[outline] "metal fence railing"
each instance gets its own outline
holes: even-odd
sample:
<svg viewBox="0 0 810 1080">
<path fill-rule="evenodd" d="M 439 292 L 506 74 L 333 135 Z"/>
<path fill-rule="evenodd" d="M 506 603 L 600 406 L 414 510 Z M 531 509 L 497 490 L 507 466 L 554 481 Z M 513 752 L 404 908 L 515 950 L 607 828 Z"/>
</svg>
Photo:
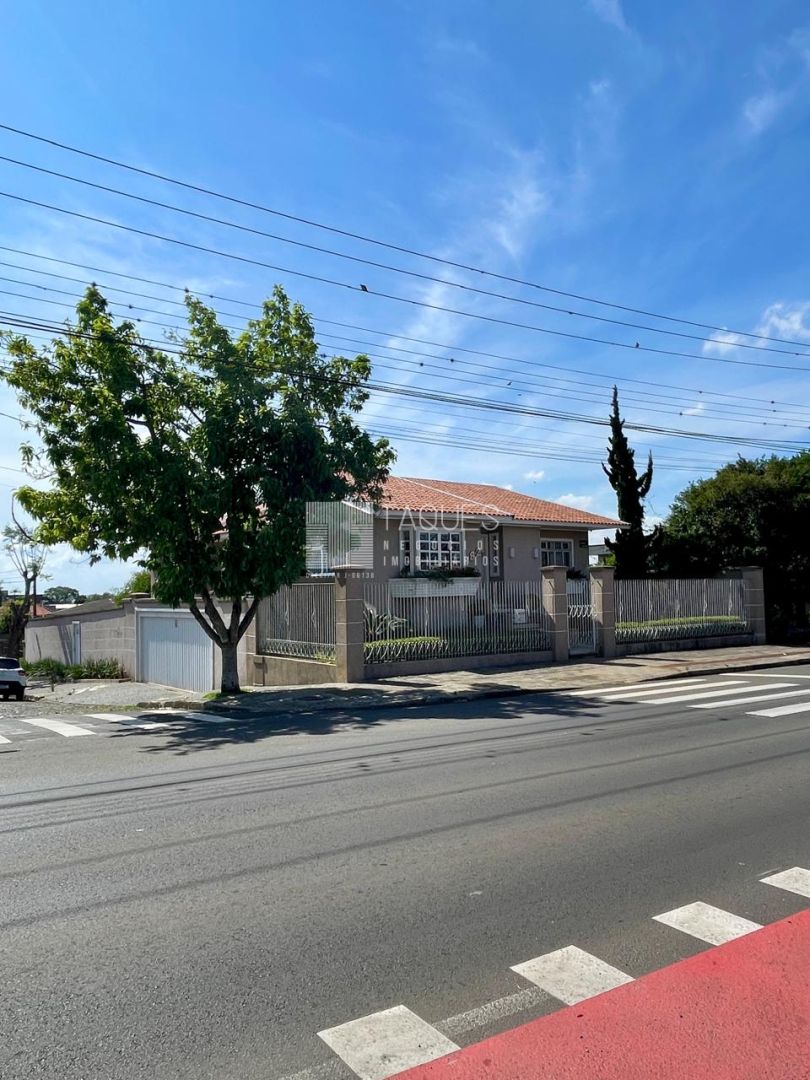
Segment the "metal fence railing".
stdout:
<svg viewBox="0 0 810 1080">
<path fill-rule="evenodd" d="M 282 587 L 273 596 L 263 599 L 258 606 L 256 618 L 257 651 L 263 654 L 312 659 L 334 662 L 336 613 L 334 581 L 301 582 Z"/>
<path fill-rule="evenodd" d="M 541 582 L 488 582 L 468 578 L 450 579 L 446 585 L 434 582 L 429 588 L 418 578 L 419 589 L 408 592 L 400 581 L 366 583 L 364 598 L 364 660 L 366 664 L 504 653 L 543 651 L 552 648 L 549 621 L 543 606 Z M 458 582 L 464 582 L 463 586 L 453 587 Z"/>
<path fill-rule="evenodd" d="M 695 579 L 620 579 L 615 582 L 616 639 L 619 644 L 746 633 L 749 628 L 746 621 L 743 580 L 729 578 Z"/>
</svg>

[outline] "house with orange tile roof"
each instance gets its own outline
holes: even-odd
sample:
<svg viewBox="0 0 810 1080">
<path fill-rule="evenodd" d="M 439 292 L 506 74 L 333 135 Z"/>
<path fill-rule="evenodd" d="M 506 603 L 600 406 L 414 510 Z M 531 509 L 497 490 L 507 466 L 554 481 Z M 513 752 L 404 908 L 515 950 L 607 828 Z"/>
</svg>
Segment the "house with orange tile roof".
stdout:
<svg viewBox="0 0 810 1080">
<path fill-rule="evenodd" d="M 485 581 L 538 579 L 542 566 L 561 565 L 586 573 L 589 565 L 589 530 L 612 530 L 622 526 L 620 521 L 563 504 L 551 502 L 495 485 L 393 476 L 386 483 L 380 503 L 375 510 L 373 554 L 374 578 L 380 580 L 446 569 L 476 571 Z"/>
</svg>

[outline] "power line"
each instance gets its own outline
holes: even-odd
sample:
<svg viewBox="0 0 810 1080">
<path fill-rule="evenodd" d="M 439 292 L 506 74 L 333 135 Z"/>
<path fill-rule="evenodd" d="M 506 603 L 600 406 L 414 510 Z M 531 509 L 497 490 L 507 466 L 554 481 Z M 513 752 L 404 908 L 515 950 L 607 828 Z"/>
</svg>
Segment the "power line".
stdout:
<svg viewBox="0 0 810 1080">
<path fill-rule="evenodd" d="M 701 396 L 795 408 L 797 404 L 771 399 L 767 401 L 746 395 L 689 387 L 630 377 L 599 373 L 585 369 L 538 361 L 527 361 L 517 357 L 454 345 L 340 321 L 313 316 L 320 323 L 394 339 L 516 364 L 521 364 L 578 374 L 622 385 L 628 383 L 678 391 Z M 108 268 L 103 268 L 11 247 L 0 244 L 0 251 L 8 251 L 28 257 L 122 278 L 190 295 L 191 291 L 185 287 Z M 256 310 L 262 305 L 214 293 L 194 293 L 207 299 L 230 303 Z M 65 276 L 30 267 L 19 267 L 33 273 L 60 278 Z M 391 351 L 410 352 L 392 345 L 384 345 Z M 154 298 L 164 303 L 183 303 L 165 298 Z M 110 285 L 100 286 L 127 292 Z M 225 312 L 236 317 L 236 313 Z M 145 295 L 133 292 L 137 296 Z M 75 281 L 79 279 L 66 278 Z"/>
<path fill-rule="evenodd" d="M 494 401 L 398 385 L 380 384 L 367 380 L 362 385 L 369 390 L 421 400 L 459 404 L 475 409 L 554 419 L 608 428 L 610 420 L 558 410 L 542 409 L 505 402 Z M 624 426 L 632 430 L 704 442 L 749 446 L 772 451 L 796 452 L 808 449 L 807 444 L 786 440 L 772 440 L 749 438 L 736 438 L 715 433 L 704 433 L 627 421 Z M 49 330 L 63 336 L 99 341 L 105 340 L 103 336 L 91 334 L 66 327 L 50 326 L 34 319 L 6 318 L 6 325 L 18 328 Z M 334 377 L 310 375 L 313 380 L 328 383 L 338 381 Z M 153 347 L 130 340 L 129 345 L 151 352 Z M 183 356 L 182 350 L 163 347 L 162 351 L 168 354 Z"/>
<path fill-rule="evenodd" d="M 414 356 L 439 360 L 445 360 L 449 358 L 433 354 L 398 348 L 394 346 L 382 345 L 378 342 L 371 342 L 334 334 L 320 334 L 320 338 L 329 338 L 363 347 L 367 346 L 373 349 L 385 348 L 386 350 L 400 352 Z M 143 299 L 155 300 L 156 302 L 186 308 L 182 301 L 142 293 L 104 284 L 95 283 L 99 289 L 121 293 Z M 631 390 L 623 392 L 623 400 L 628 401 L 648 399 L 658 404 L 681 404 L 669 395 L 659 393 L 654 396 L 645 391 L 635 392 Z M 8 276 L 0 276 L 0 281 L 33 287 L 45 292 L 50 292 L 78 299 L 73 291 L 47 286 Z M 555 376 L 556 382 L 552 382 L 550 376 L 540 376 L 532 374 L 531 378 L 544 384 L 568 383 L 576 388 L 578 395 L 595 398 L 600 396 L 583 389 L 581 382 Z M 125 308 L 129 310 L 161 315 L 167 317 L 180 319 L 181 315 L 139 305 L 110 300 L 111 305 Z M 85 284 L 83 279 L 38 270 L 0 260 L 0 266 L 11 266 L 19 269 L 74 282 L 78 284 Z M 467 361 L 460 361 L 450 358 L 451 362 L 458 364 L 464 369 L 476 370 L 492 374 L 493 370 L 492 365 L 477 364 Z M 736 416 L 749 416 L 756 419 L 757 413 L 750 413 L 735 405 L 729 405 L 722 402 L 714 404 L 716 408 L 737 410 Z M 165 324 L 146 319 L 140 319 L 136 321 L 166 328 Z M 244 318 L 239 313 L 220 310 L 219 314 L 239 318 Z M 532 370 L 536 366 L 531 361 L 513 361 Z M 805 418 L 782 414 L 784 419 L 794 419 L 805 425 Z M 15 296 L 26 299 L 38 299 L 17 293 L 5 291 L 7 295 Z M 506 380 L 501 372 L 492 377 L 503 378 L 507 385 L 518 385 L 512 380 Z M 729 419 L 725 416 L 707 412 L 702 414 L 708 417 L 715 416 L 721 419 Z M 781 415 L 779 410 L 772 408 L 767 410 L 769 414 L 776 416 Z M 237 330 L 243 329 L 223 323 L 226 329 Z M 611 383 L 609 377 L 603 376 L 603 380 Z M 381 357 L 377 354 L 378 359 L 389 359 L 389 357 Z M 45 301 L 51 303 L 56 301 Z M 806 419 L 810 420 L 810 415 Z"/>
<path fill-rule="evenodd" d="M 307 250 L 434 284 L 438 284 L 478 295 L 578 318 L 710 344 L 715 343 L 717 339 L 681 331 L 667 329 L 553 305 L 477 287 L 452 279 L 445 278 L 374 260 L 299 240 L 162 201 L 0 154 L 0 161 L 43 174 L 203 221 Z M 736 342 L 735 347 L 785 355 L 810 357 L 810 353 L 775 348 L 762 344 Z"/>
<path fill-rule="evenodd" d="M 383 361 L 396 359 L 371 353 L 368 358 L 380 361 L 376 366 L 396 374 L 401 371 L 403 365 L 414 371 L 435 379 L 447 379 L 451 372 L 431 363 L 398 360 L 398 366 L 392 367 Z M 810 427 L 804 420 L 797 418 L 798 423 L 789 424 L 781 420 L 763 421 L 741 411 L 732 416 L 707 410 L 700 413 L 704 417 L 726 423 L 738 423 L 742 419 L 764 426 L 803 429 Z M 508 380 L 503 376 L 499 376 L 505 387 L 511 389 L 521 397 L 524 392 L 553 397 L 570 398 L 570 391 L 559 387 L 537 386 L 521 382 L 518 377 Z M 666 415 L 689 415 L 689 410 L 679 409 L 648 395 L 652 403 L 642 402 L 646 411 Z M 13 291 L 0 289 L 0 294 L 72 309 L 74 304 L 45 297 L 35 297 Z M 466 377 L 453 371 L 453 380 L 467 384 L 492 388 L 493 381 Z M 180 318 L 172 313 L 165 313 L 115 301 L 107 301 L 111 306 L 163 315 L 170 318 Z M 183 329 L 180 324 L 169 324 L 146 318 L 137 317 L 134 321 L 141 325 L 148 325 L 171 330 Z M 603 402 L 604 398 L 599 394 L 588 391 L 580 387 L 577 391 L 577 397 Z M 222 323 L 224 329 L 240 332 L 242 328 Z M 73 295 L 63 290 L 54 289 L 50 291 Z M 632 395 L 628 399 L 635 405 L 635 400 Z M 449 358 L 449 363 L 456 364 L 454 358 Z M 468 370 L 460 366 L 461 371 Z M 656 407 L 656 403 L 665 407 Z"/>
<path fill-rule="evenodd" d="M 224 251 L 143 229 L 0 190 L 0 196 L 80 219 L 193 250 L 325 284 L 370 296 L 385 299 L 415 307 L 436 311 L 478 321 L 562 338 L 669 357 L 685 358 L 706 362 L 807 373 L 808 368 L 791 365 L 770 363 L 695 354 L 643 345 L 638 342 L 631 344 L 548 328 L 401 296 L 319 275 L 280 266 L 237 253 Z"/>
<path fill-rule="evenodd" d="M 724 327 L 655 312 L 598 298 L 559 289 L 432 254 L 310 219 L 160 173 L 89 151 L 6 124 L 0 124 L 0 129 L 62 150 L 181 188 L 307 226 L 442 265 L 588 303 L 719 333 L 806 347 L 807 343 L 753 332 L 732 330 Z"/>
</svg>

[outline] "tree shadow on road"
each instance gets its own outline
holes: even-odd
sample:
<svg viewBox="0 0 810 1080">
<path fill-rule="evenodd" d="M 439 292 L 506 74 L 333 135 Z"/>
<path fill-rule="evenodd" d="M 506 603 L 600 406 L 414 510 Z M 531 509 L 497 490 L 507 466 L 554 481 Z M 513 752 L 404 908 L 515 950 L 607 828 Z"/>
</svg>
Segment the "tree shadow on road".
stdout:
<svg viewBox="0 0 810 1080">
<path fill-rule="evenodd" d="M 547 719 L 580 717 L 585 728 L 590 728 L 601 710 L 600 704 L 586 696 L 576 697 L 553 694 L 510 695 L 504 686 L 504 697 L 495 696 L 500 688 L 492 685 L 488 697 L 427 704 L 416 702 L 370 708 L 352 709 L 349 703 L 345 707 L 327 711 L 311 704 L 294 709 L 245 709 L 242 715 L 225 716 L 210 709 L 210 721 L 157 712 L 140 714 L 137 722 L 116 728 L 112 738 L 133 738 L 153 734 L 155 744 L 143 747 L 144 752 L 185 754 L 243 744 L 254 744 L 280 736 L 316 737 L 383 728 L 410 719 L 428 720 L 433 716 L 446 720 L 525 720 L 528 712 Z M 414 738 L 431 735 L 428 728 L 424 732 L 414 733 Z M 152 722 L 159 726 L 150 731 L 148 727 Z"/>
</svg>

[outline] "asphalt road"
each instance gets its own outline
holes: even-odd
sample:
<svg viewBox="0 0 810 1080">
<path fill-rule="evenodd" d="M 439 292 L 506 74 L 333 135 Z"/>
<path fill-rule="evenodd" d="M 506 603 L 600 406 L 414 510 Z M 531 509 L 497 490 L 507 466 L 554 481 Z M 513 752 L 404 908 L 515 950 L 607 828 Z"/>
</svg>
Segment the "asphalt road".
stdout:
<svg viewBox="0 0 810 1080">
<path fill-rule="evenodd" d="M 764 924 L 808 906 L 807 899 L 759 883 L 768 872 L 810 863 L 810 711 L 761 718 L 751 711 L 810 699 L 810 667 L 740 674 L 741 694 L 761 696 L 783 681 L 795 696 L 764 703 L 695 708 L 684 687 L 679 703 L 552 695 L 320 720 L 297 717 L 175 731 L 111 730 L 82 738 L 42 738 L 0 745 L 0 1069 L 3 1080 L 260 1080 L 351 1076 L 316 1032 L 403 1003 L 462 1045 L 560 1006 L 509 969 L 542 953 L 573 943 L 632 975 L 640 975 L 707 947 L 651 917 L 698 899 Z"/>
</svg>

